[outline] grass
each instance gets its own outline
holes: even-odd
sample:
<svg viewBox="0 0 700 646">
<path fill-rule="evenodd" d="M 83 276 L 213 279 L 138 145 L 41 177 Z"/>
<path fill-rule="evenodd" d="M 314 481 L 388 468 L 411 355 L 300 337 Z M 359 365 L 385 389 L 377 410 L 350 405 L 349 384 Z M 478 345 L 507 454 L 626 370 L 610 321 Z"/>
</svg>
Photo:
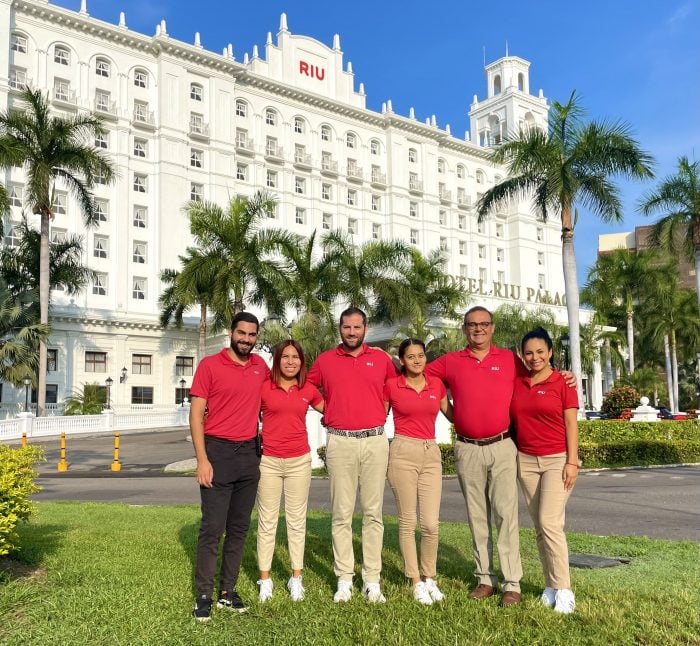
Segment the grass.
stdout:
<svg viewBox="0 0 700 646">
<path fill-rule="evenodd" d="M 560 616 L 538 604 L 543 583 L 532 530 L 522 530 L 523 584 L 524 601 L 519 607 L 499 608 L 496 597 L 483 602 L 471 602 L 466 596 L 474 582 L 468 530 L 465 524 L 443 523 L 441 529 L 438 575 L 447 599 L 442 605 L 425 608 L 416 605 L 403 578 L 395 518 L 386 518 L 383 585 L 388 601 L 385 605 L 368 606 L 356 588 L 352 601 L 339 607 L 331 602 L 336 579 L 333 574 L 329 515 L 314 512 L 309 516 L 305 581 L 307 599 L 299 604 L 290 601 L 284 585 L 288 576 L 286 548 L 278 547 L 272 572 L 276 587 L 272 601 L 262 606 L 256 600 L 255 535 L 250 533 L 238 588 L 243 598 L 251 602 L 251 612 L 242 616 L 217 610 L 209 624 L 196 624 L 190 616 L 193 603 L 192 572 L 199 513 L 195 506 L 139 507 L 115 504 L 40 503 L 38 516 L 22 529 L 22 550 L 13 562 L 5 561 L 5 572 L 0 577 L 0 643 L 4 645 L 99 644 L 121 645 L 292 644 L 660 644 L 699 644 L 698 544 L 656 540 L 640 537 L 603 537 L 569 534 L 570 551 L 631 557 L 631 565 L 601 570 L 572 570 L 573 584 L 577 597 L 577 611 L 572 616 Z M 278 529 L 284 544 L 283 522 Z"/>
</svg>

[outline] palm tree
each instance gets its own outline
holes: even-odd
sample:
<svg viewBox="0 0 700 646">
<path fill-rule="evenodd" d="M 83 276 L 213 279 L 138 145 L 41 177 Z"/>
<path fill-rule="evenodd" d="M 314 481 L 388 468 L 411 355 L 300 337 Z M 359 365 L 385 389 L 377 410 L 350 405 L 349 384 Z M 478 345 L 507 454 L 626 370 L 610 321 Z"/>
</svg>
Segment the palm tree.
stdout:
<svg viewBox="0 0 700 646">
<path fill-rule="evenodd" d="M 579 400 L 582 401 L 579 318 L 579 297 L 574 248 L 574 208 L 577 203 L 590 209 L 604 221 L 620 221 L 623 216 L 620 194 L 610 177 L 619 175 L 641 179 L 651 177 L 651 156 L 640 149 L 626 125 L 620 123 L 584 122 L 582 109 L 574 91 L 565 105 L 554 101 L 550 113 L 548 134 L 536 128 L 520 131 L 517 137 L 504 143 L 495 149 L 491 156 L 493 163 L 507 164 L 509 176 L 484 194 L 476 206 L 480 222 L 492 211 L 504 206 L 512 199 L 532 197 L 537 214 L 546 220 L 551 214 L 561 217 L 563 268 L 571 349 L 572 369 L 578 380 Z"/>
<path fill-rule="evenodd" d="M 657 247 L 664 247 L 674 254 L 682 247 L 681 252 L 685 253 L 691 262 L 694 256 L 696 276 L 696 290 L 700 308 L 700 165 L 697 161 L 690 163 L 687 157 L 683 156 L 678 161 L 678 169 L 676 174 L 665 178 L 656 189 L 644 196 L 639 209 L 646 215 L 659 212 L 665 213 L 655 226 L 649 239 L 650 243 Z"/>
<path fill-rule="evenodd" d="M 22 166 L 26 172 L 26 200 L 33 213 L 40 216 L 40 239 L 39 288 L 40 322 L 48 325 L 48 316 L 50 285 L 49 238 L 49 222 L 53 217 L 52 205 L 54 189 L 57 181 L 62 182 L 76 198 L 83 213 L 86 226 L 95 223 L 97 216 L 90 190 L 98 177 L 107 182 L 111 181 L 114 173 L 112 163 L 93 144 L 96 136 L 105 133 L 102 121 L 92 114 L 78 114 L 74 116 L 51 115 L 48 97 L 38 90 L 26 88 L 19 97 L 25 105 L 22 109 L 12 109 L 0 114 L 0 167 Z M 41 338 L 39 348 L 37 416 L 44 415 L 45 401 L 47 350 L 45 340 Z"/>
<path fill-rule="evenodd" d="M 549 331 L 553 339 L 557 339 L 560 335 L 559 328 L 556 324 L 553 312 L 542 305 L 533 309 L 517 304 L 504 304 L 498 307 L 493 313 L 493 318 L 495 325 L 493 342 L 496 346 L 507 347 L 519 353 L 522 338 L 528 332 L 536 327 L 541 327 Z"/>
<path fill-rule="evenodd" d="M 194 201 L 188 203 L 186 207 L 190 222 L 190 228 L 201 254 L 209 257 L 207 275 L 212 277 L 214 296 L 213 304 L 218 317 L 229 322 L 235 314 L 245 309 L 247 302 L 265 306 L 269 313 L 281 314 L 284 310 L 285 298 L 278 288 L 281 282 L 281 269 L 279 263 L 271 257 L 293 242 L 296 236 L 280 229 L 262 227 L 263 220 L 274 210 L 275 200 L 258 191 L 252 198 L 233 198 L 225 210 L 213 203 Z"/>
</svg>

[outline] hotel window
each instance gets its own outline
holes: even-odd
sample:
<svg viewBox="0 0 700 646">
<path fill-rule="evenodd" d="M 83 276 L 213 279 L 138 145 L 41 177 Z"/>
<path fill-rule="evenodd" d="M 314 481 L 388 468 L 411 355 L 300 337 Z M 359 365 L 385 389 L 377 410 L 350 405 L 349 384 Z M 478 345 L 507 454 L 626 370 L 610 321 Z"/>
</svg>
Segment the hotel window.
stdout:
<svg viewBox="0 0 700 646">
<path fill-rule="evenodd" d="M 462 230 L 466 230 L 466 216 L 462 214 L 461 213 L 458 217 L 458 228 Z"/>
<path fill-rule="evenodd" d="M 306 190 L 306 184 L 305 179 L 297 176 L 295 176 L 295 193 L 301 195 L 305 194 Z"/>
<path fill-rule="evenodd" d="M 483 184 L 485 179 L 484 173 L 480 170 L 476 170 L 476 183 L 479 184 Z"/>
<path fill-rule="evenodd" d="M 12 34 L 11 39 L 11 50 L 20 53 L 27 53 L 27 38 L 19 34 Z"/>
<path fill-rule="evenodd" d="M 467 253 L 467 245 L 466 241 L 459 241 L 459 254 L 462 255 L 466 255 Z"/>
<path fill-rule="evenodd" d="M 195 168 L 202 168 L 203 164 L 203 151 L 196 149 L 191 149 L 190 154 L 190 165 Z"/>
<path fill-rule="evenodd" d="M 237 163 L 236 172 L 236 179 L 240 181 L 247 181 L 248 177 L 248 165 L 241 163 Z"/>
<path fill-rule="evenodd" d="M 145 70 L 137 69 L 134 73 L 134 86 L 142 88 L 148 88 L 148 74 Z"/>
<path fill-rule="evenodd" d="M 380 153 L 380 143 L 377 139 L 372 139 L 370 142 L 370 153 L 373 155 L 379 155 Z"/>
<path fill-rule="evenodd" d="M 447 222 L 447 214 L 446 210 L 440 208 L 439 213 L 439 224 L 442 226 L 446 226 Z"/>
<path fill-rule="evenodd" d="M 536 231 L 536 237 L 537 241 L 543 241 L 544 237 L 544 232 L 543 228 L 538 227 Z"/>
<path fill-rule="evenodd" d="M 248 131 L 244 129 L 236 128 L 236 137 L 235 146 L 242 148 L 248 148 Z"/>
<path fill-rule="evenodd" d="M 58 78 L 54 78 L 54 98 L 58 100 L 64 101 L 68 101 L 70 97 L 70 82 L 66 80 Z"/>
<path fill-rule="evenodd" d="M 265 154 L 269 156 L 280 156 L 277 143 L 277 138 L 268 136 L 266 138 L 266 150 Z"/>
<path fill-rule="evenodd" d="M 272 208 L 266 211 L 266 217 L 269 219 L 278 219 L 279 215 L 279 204 L 275 202 L 272 206 Z"/>
<path fill-rule="evenodd" d="M 295 214 L 295 220 L 296 224 L 305 224 L 305 209 L 298 207 L 296 207 Z"/>
<path fill-rule="evenodd" d="M 145 264 L 147 259 L 147 243 L 142 241 L 134 241 L 132 251 L 132 259 L 134 263 L 141 264 Z"/>
<path fill-rule="evenodd" d="M 190 83 L 190 98 L 195 101 L 202 102 L 203 100 L 203 86 L 197 83 Z"/>
<path fill-rule="evenodd" d="M 537 257 L 538 265 L 543 266 L 544 266 L 545 262 L 545 257 L 543 252 L 538 252 Z"/>
<path fill-rule="evenodd" d="M 53 197 L 52 210 L 55 215 L 65 215 L 67 211 L 67 193 L 60 191 L 55 191 Z"/>
<path fill-rule="evenodd" d="M 203 201 L 203 185 L 198 183 L 191 183 L 190 196 L 190 200 L 193 201 L 199 202 Z"/>
<path fill-rule="evenodd" d="M 134 192 L 145 193 L 147 192 L 147 176 L 142 174 L 134 173 L 133 188 Z"/>
<path fill-rule="evenodd" d="M 152 356 L 144 354 L 132 354 L 132 374 L 139 374 L 150 375 L 152 372 Z"/>
<path fill-rule="evenodd" d="M 418 207 L 419 209 L 418 203 L 414 201 L 410 201 L 409 204 L 409 216 L 415 218 L 419 217 L 418 216 Z"/>
<path fill-rule="evenodd" d="M 15 67 L 11 67 L 10 71 L 9 84 L 10 87 L 15 89 L 22 90 L 27 83 L 26 70 L 22 68 Z"/>
<path fill-rule="evenodd" d="M 504 234 L 504 225 L 500 223 L 496 223 L 496 237 L 501 238 L 503 238 Z"/>
<path fill-rule="evenodd" d="M 501 284 L 502 285 L 504 285 L 506 281 L 505 278 L 505 272 L 503 271 L 498 271 L 497 274 L 497 282 Z"/>
<path fill-rule="evenodd" d="M 95 147 L 103 149 L 107 149 L 109 144 L 108 135 L 107 133 L 98 133 L 95 138 Z"/>
<path fill-rule="evenodd" d="M 147 208 L 143 206 L 134 206 L 133 213 L 133 226 L 137 228 L 141 228 L 143 229 L 147 228 Z"/>
<path fill-rule="evenodd" d="M 56 45 L 54 49 L 54 62 L 66 66 L 70 64 L 70 51 L 65 46 Z"/>
<path fill-rule="evenodd" d="M 278 182 L 278 176 L 276 171 L 268 170 L 266 172 L 266 186 L 269 188 L 277 188 Z"/>
<path fill-rule="evenodd" d="M 94 237 L 93 256 L 97 258 L 106 259 L 108 258 L 109 238 L 105 236 L 101 236 L 95 235 Z"/>
<path fill-rule="evenodd" d="M 486 268 L 481 267 L 483 268 L 479 268 L 479 279 L 484 283 L 488 282 L 487 281 L 487 272 Z"/>
<path fill-rule="evenodd" d="M 56 228 L 52 227 L 50 235 L 50 244 L 62 244 L 66 242 L 67 238 L 67 230 L 65 229 Z"/>
<path fill-rule="evenodd" d="M 419 238 L 419 234 L 418 230 L 414 229 L 410 229 L 410 243 L 417 246 Z"/>
<path fill-rule="evenodd" d="M 134 277 L 132 284 L 132 298 L 136 300 L 145 300 L 146 296 L 146 292 L 147 282 L 146 278 L 142 277 Z"/>
<path fill-rule="evenodd" d="M 235 106 L 235 112 L 236 116 L 241 117 L 247 117 L 247 103 L 242 100 L 237 100 Z"/>
<path fill-rule="evenodd" d="M 106 373 L 107 352 L 88 351 L 85 351 L 85 372 L 96 373 Z"/>
<path fill-rule="evenodd" d="M 277 112 L 273 109 L 268 108 L 265 114 L 266 124 L 270 126 L 277 126 Z"/>
<path fill-rule="evenodd" d="M 468 270 L 467 265 L 463 264 L 462 263 L 459 267 L 459 274 L 462 279 L 467 279 L 468 277 Z"/>
<path fill-rule="evenodd" d="M 93 204 L 95 219 L 99 222 L 107 222 L 109 217 L 109 201 L 105 199 L 101 199 L 95 198 Z"/>
<path fill-rule="evenodd" d="M 58 349 L 47 349 L 47 372 L 56 372 L 58 369 Z"/>
<path fill-rule="evenodd" d="M 149 123 L 151 116 L 149 113 L 149 106 L 147 102 L 134 100 L 134 120 L 138 122 L 145 123 Z"/>
<path fill-rule="evenodd" d="M 445 172 L 445 160 L 441 158 L 438 161 L 437 169 L 439 174 L 444 174 Z"/>
<path fill-rule="evenodd" d="M 111 112 L 111 96 L 109 92 L 104 90 L 96 90 L 95 109 L 104 112 Z"/>
<path fill-rule="evenodd" d="M 497 248 L 496 253 L 496 257 L 497 261 L 503 262 L 504 260 L 504 249 L 500 248 Z"/>
<path fill-rule="evenodd" d="M 538 274 L 538 288 L 541 289 L 545 289 L 545 274 Z"/>
<path fill-rule="evenodd" d="M 97 76 L 108 78 L 110 77 L 110 64 L 108 60 L 99 57 L 96 61 L 95 72 Z"/>
<path fill-rule="evenodd" d="M 18 184 L 11 184 L 9 188 L 8 195 L 11 206 L 22 207 L 23 205 L 23 186 Z"/>
<path fill-rule="evenodd" d="M 447 252 L 448 250 L 448 242 L 446 237 L 440 237 L 439 247 L 441 251 Z"/>
<path fill-rule="evenodd" d="M 190 127 L 190 132 L 197 134 L 204 134 L 205 130 L 204 121 L 203 115 L 195 112 L 191 112 L 189 121 Z"/>
<path fill-rule="evenodd" d="M 478 256 L 481 260 L 486 258 L 486 246 L 484 245 L 479 245 L 478 248 Z"/>
<path fill-rule="evenodd" d="M 420 186 L 418 178 L 418 174 L 414 172 L 410 172 L 409 175 L 409 189 L 413 190 L 417 190 L 421 187 Z"/>
<path fill-rule="evenodd" d="M 304 120 L 300 117 L 295 117 L 294 120 L 294 132 L 298 134 L 303 134 L 304 132 Z"/>
<path fill-rule="evenodd" d="M 322 186 L 321 197 L 325 200 L 331 200 L 332 198 L 332 185 L 327 183 L 323 183 Z"/>
<path fill-rule="evenodd" d="M 379 212 L 381 209 L 381 196 L 377 195 L 372 195 L 371 198 L 371 210 L 375 212 Z"/>
<path fill-rule="evenodd" d="M 147 158 L 147 140 L 135 138 L 134 141 L 134 145 L 133 152 L 134 156 L 143 158 Z"/>
<path fill-rule="evenodd" d="M 353 133 L 347 133 L 346 138 L 346 145 L 348 148 L 355 149 L 357 146 L 357 138 L 355 134 Z"/>
<path fill-rule="evenodd" d="M 357 234 L 357 220 L 353 218 L 348 218 L 348 222 L 347 226 L 349 234 L 353 235 Z"/>
<path fill-rule="evenodd" d="M 321 126 L 321 140 L 326 142 L 330 142 L 331 140 L 331 130 L 330 126 L 326 125 L 322 125 L 324 126 Z"/>
<path fill-rule="evenodd" d="M 409 148 L 408 153 L 408 159 L 409 163 L 417 163 L 417 150 L 413 148 Z"/>
<path fill-rule="evenodd" d="M 175 368 L 176 376 L 192 376 L 194 368 L 194 357 L 188 356 L 176 356 Z"/>
<path fill-rule="evenodd" d="M 373 224 L 372 227 L 372 238 L 376 240 L 380 239 L 381 237 L 381 225 L 377 224 Z"/>
<path fill-rule="evenodd" d="M 347 204 L 350 206 L 355 206 L 357 203 L 357 191 L 353 189 L 348 189 L 347 196 Z"/>
<path fill-rule="evenodd" d="M 486 228 L 485 221 L 481 220 L 483 221 L 477 221 L 477 232 L 480 234 L 485 234 Z"/>
<path fill-rule="evenodd" d="M 149 387 L 133 386 L 131 389 L 131 404 L 140 404 L 153 405 L 153 387 Z"/>
<path fill-rule="evenodd" d="M 19 229 L 19 224 L 15 223 L 10 223 L 8 227 L 6 227 L 5 231 L 4 242 L 6 246 L 11 247 L 19 247 L 21 240 Z"/>
<path fill-rule="evenodd" d="M 108 275 L 105 273 L 96 273 L 92 285 L 92 294 L 95 295 L 106 296 L 108 287 Z"/>
<path fill-rule="evenodd" d="M 328 213 L 323 213 L 322 218 L 322 228 L 325 230 L 330 230 L 332 227 L 332 221 L 333 219 L 332 214 Z"/>
<path fill-rule="evenodd" d="M 304 145 L 300 144 L 295 144 L 294 161 L 297 163 L 303 163 L 301 164 L 307 163 L 306 149 Z"/>
<path fill-rule="evenodd" d="M 462 179 L 465 177 L 465 167 L 462 165 L 458 165 L 456 169 L 457 178 Z"/>
</svg>

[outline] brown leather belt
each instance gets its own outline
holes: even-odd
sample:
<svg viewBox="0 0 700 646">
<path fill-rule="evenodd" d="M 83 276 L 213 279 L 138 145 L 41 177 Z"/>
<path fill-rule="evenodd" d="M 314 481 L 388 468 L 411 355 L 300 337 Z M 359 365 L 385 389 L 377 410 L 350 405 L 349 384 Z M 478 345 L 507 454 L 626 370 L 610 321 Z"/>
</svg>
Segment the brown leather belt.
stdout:
<svg viewBox="0 0 700 646">
<path fill-rule="evenodd" d="M 456 439 L 459 441 L 480 446 L 484 446 L 492 444 L 511 437 L 511 434 L 509 430 L 507 430 L 497 435 L 486 438 L 480 439 L 476 439 L 468 438 L 462 435 L 456 434 Z"/>
</svg>

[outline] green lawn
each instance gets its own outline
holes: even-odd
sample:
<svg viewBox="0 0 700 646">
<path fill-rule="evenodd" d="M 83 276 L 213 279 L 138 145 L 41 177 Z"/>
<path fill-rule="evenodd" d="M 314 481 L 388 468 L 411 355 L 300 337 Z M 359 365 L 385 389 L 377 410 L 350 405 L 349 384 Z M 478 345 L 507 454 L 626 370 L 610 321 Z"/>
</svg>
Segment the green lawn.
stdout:
<svg viewBox="0 0 700 646">
<path fill-rule="evenodd" d="M 308 519 L 306 601 L 296 604 L 289 601 L 284 585 L 288 576 L 286 549 L 279 548 L 272 570 L 276 585 L 273 601 L 262 606 L 256 602 L 254 535 L 251 531 L 238 590 L 252 604 L 249 614 L 239 615 L 216 610 L 209 624 L 198 624 L 189 616 L 193 605 L 192 568 L 200 511 L 194 506 L 136 507 L 112 504 L 40 503 L 37 517 L 22 530 L 21 562 L 3 562 L 7 570 L 0 579 L 0 643 L 9 645 L 146 644 L 408 644 L 699 644 L 698 544 L 633 537 L 600 537 L 578 534 L 569 535 L 571 551 L 631 557 L 631 565 L 603 570 L 574 570 L 572 574 L 578 605 L 575 615 L 559 616 L 537 602 L 543 583 L 532 531 L 522 529 L 523 581 L 524 602 L 518 607 L 501 609 L 496 598 L 480 603 L 466 598 L 473 583 L 468 530 L 464 524 L 442 524 L 438 576 L 447 600 L 439 606 L 420 607 L 413 601 L 402 574 L 395 518 L 386 518 L 384 588 L 388 603 L 370 607 L 357 591 L 350 604 L 337 606 L 331 602 L 335 583 L 332 567 L 329 515 L 314 513 Z"/>
</svg>

